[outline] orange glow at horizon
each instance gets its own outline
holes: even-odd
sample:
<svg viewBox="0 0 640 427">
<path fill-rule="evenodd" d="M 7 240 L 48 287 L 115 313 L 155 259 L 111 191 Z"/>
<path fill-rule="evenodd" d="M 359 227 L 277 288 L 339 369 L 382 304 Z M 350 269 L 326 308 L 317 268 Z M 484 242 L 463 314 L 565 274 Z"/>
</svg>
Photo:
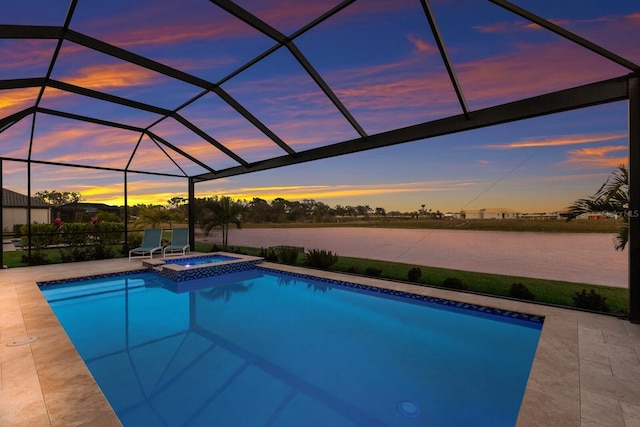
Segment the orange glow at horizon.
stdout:
<svg viewBox="0 0 640 427">
<path fill-rule="evenodd" d="M 470 184 L 468 181 L 444 180 L 437 180 L 425 182 L 413 182 L 390 184 L 380 183 L 365 185 L 320 185 L 278 186 L 241 188 L 222 188 L 214 193 L 224 195 L 235 199 L 251 201 L 254 197 L 271 201 L 277 198 L 296 200 L 311 199 L 320 201 L 324 199 L 345 198 L 357 196 L 374 196 L 409 193 L 419 193 L 441 191 L 454 191 L 459 190 Z M 200 191 L 204 194 L 211 192 L 205 191 Z"/>
</svg>

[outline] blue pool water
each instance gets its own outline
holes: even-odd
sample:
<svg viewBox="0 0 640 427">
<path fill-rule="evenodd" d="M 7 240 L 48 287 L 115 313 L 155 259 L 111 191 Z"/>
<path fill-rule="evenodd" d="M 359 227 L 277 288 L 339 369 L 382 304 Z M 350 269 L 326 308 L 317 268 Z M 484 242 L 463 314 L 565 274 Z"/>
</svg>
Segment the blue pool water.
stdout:
<svg viewBox="0 0 640 427">
<path fill-rule="evenodd" d="M 513 426 L 517 417 L 542 326 L 541 320 L 448 301 L 424 299 L 281 273 L 258 269 L 175 284 L 151 273 L 131 273 L 58 285 L 43 284 L 42 291 L 102 390 L 125 426 L 490 426 Z"/>
<path fill-rule="evenodd" d="M 165 259 L 165 264 L 175 264 L 185 266 L 192 266 L 223 262 L 234 260 L 238 259 L 237 258 L 221 255 L 213 255 L 209 256 L 205 256 L 185 258 L 173 259 Z"/>
</svg>

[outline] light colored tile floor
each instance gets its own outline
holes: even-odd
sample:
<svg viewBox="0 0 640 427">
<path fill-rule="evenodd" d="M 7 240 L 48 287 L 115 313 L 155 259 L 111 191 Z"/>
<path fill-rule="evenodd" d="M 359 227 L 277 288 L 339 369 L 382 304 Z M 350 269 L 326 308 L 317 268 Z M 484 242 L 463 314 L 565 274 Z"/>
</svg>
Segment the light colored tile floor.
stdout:
<svg viewBox="0 0 640 427">
<path fill-rule="evenodd" d="M 518 426 L 581 426 L 640 427 L 640 326 L 612 317 L 445 290 L 327 272 L 312 272 L 320 276 L 398 290 L 545 316 L 544 325 L 518 420 Z M 0 426 L 118 426 L 119 422 L 37 287 L 36 281 L 59 279 L 137 269 L 141 262 L 118 259 L 0 270 Z M 34 343 L 17 346 L 7 346 L 14 341 L 27 336 L 39 337 Z M 306 273 L 310 270 L 264 263 L 275 268 Z"/>
</svg>

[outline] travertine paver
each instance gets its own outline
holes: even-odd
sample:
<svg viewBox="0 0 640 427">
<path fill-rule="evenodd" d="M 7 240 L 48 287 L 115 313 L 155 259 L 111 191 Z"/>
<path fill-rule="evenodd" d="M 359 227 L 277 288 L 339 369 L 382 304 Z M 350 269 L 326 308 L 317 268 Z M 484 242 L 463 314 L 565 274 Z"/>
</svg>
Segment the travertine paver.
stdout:
<svg viewBox="0 0 640 427">
<path fill-rule="evenodd" d="M 586 421 L 598 423 L 598 425 L 613 427 L 625 427 L 623 416 L 619 403 L 616 399 L 605 397 L 599 394 L 590 392 L 584 389 L 581 394 L 581 418 Z"/>
<path fill-rule="evenodd" d="M 378 286 L 545 316 L 545 322 L 518 420 L 518 426 L 605 426 L 640 427 L 640 326 L 612 317 L 445 290 L 327 272 L 312 272 L 321 276 Z M 66 426 L 70 425 L 117 426 L 119 421 L 82 362 L 36 285 L 37 281 L 113 272 L 141 268 L 139 263 L 121 259 L 71 264 L 0 270 L 0 426 Z M 39 335 L 39 339 L 34 343 L 19 347 L 6 347 L 6 341 L 29 334 Z M 311 270 L 268 264 L 272 267 L 309 274 Z"/>
</svg>

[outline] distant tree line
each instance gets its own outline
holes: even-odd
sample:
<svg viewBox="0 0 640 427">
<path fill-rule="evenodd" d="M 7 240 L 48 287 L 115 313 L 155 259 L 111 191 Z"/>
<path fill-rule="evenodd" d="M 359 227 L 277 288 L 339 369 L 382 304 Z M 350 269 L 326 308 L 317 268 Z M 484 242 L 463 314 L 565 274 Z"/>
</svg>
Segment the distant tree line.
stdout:
<svg viewBox="0 0 640 427">
<path fill-rule="evenodd" d="M 210 196 L 196 199 L 196 220 L 202 224 L 213 211 L 221 212 L 215 205 L 224 201 L 243 223 L 331 222 L 335 222 L 341 219 L 395 216 L 442 218 L 442 214 L 425 209 L 425 205 L 421 205 L 421 209 L 411 212 L 388 211 L 383 207 L 377 207 L 373 208 L 368 205 L 337 205 L 332 207 L 323 202 L 310 199 L 305 199 L 301 201 L 293 201 L 282 198 L 275 198 L 270 202 L 258 197 L 248 200 L 232 199 L 226 196 Z M 141 227 L 148 226 L 157 227 L 161 224 L 169 224 L 185 222 L 188 216 L 188 199 L 181 197 L 172 197 L 165 205 L 151 204 L 136 204 L 127 208 L 130 221 Z M 36 196 L 56 207 L 67 204 L 78 203 L 83 200 L 81 193 L 51 190 L 36 192 Z M 124 220 L 124 208 L 120 206 L 120 220 Z M 117 219 L 110 216 L 109 221 L 113 221 Z M 97 216 L 103 216 L 107 213 L 102 212 Z"/>
</svg>

